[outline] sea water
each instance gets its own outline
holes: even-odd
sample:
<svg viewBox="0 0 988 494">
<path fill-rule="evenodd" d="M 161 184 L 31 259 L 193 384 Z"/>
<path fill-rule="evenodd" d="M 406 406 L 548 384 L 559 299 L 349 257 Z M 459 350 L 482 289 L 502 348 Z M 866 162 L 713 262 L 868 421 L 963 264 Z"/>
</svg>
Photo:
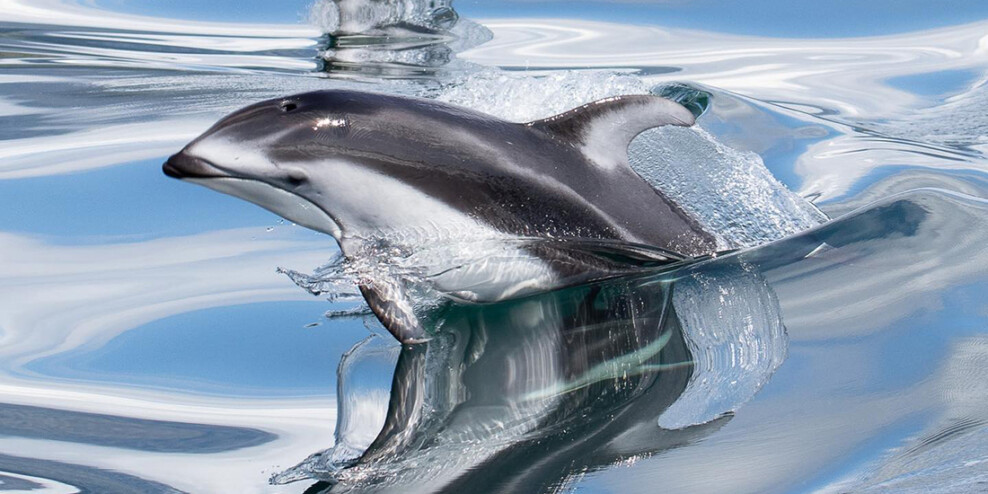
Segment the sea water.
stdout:
<svg viewBox="0 0 988 494">
<path fill-rule="evenodd" d="M 987 6 L 963 0 L 947 8 L 928 2 L 605 2 L 201 2 L 2 0 L 0 4 L 0 348 L 0 489 L 33 492 L 345 492 L 370 490 L 516 492 L 978 492 L 988 490 L 988 296 L 988 187 Z M 418 349 L 398 347 L 364 306 L 332 239 L 285 222 L 252 205 L 162 176 L 159 164 L 220 117 L 248 103 L 301 91 L 343 87 L 435 98 L 524 123 L 607 96 L 653 93 L 679 100 L 699 115 L 695 129 L 653 129 L 632 142 L 631 166 L 715 233 L 724 255 L 667 269 L 642 266 L 623 275 L 489 306 L 447 306 L 432 315 L 436 340 Z M 402 441 L 373 443 L 388 420 L 408 430 Z M 401 421 L 395 404 L 412 402 L 419 397 L 421 421 Z"/>
</svg>

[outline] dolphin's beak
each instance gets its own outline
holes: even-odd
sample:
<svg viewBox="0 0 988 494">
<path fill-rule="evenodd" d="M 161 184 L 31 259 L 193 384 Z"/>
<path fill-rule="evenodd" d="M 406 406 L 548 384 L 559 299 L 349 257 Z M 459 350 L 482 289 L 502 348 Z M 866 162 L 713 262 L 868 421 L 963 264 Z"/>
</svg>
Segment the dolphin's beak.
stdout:
<svg viewBox="0 0 988 494">
<path fill-rule="evenodd" d="M 219 178 L 228 176 L 220 170 L 216 168 L 206 161 L 182 151 L 172 156 L 166 161 L 162 167 L 163 173 L 170 177 L 180 179 L 188 179 Z"/>
</svg>

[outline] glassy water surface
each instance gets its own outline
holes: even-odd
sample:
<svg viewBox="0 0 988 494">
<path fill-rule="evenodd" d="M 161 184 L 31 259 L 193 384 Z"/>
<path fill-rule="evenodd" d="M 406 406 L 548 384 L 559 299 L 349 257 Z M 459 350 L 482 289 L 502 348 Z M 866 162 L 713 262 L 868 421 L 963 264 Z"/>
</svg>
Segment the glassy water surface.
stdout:
<svg viewBox="0 0 988 494">
<path fill-rule="evenodd" d="M 754 2 L 695 0 L 679 2 L 208 2 L 0 0 L 0 319 L 0 489 L 27 492 L 575 492 L 845 492 L 988 492 L 988 159 L 988 5 L 960 0 L 949 9 L 930 2 Z M 256 206 L 163 176 L 160 163 L 225 114 L 252 102 L 302 91 L 343 87 L 436 98 L 520 122 L 543 118 L 609 95 L 654 93 L 677 99 L 699 115 L 696 128 L 650 129 L 631 144 L 634 170 L 714 232 L 724 256 L 672 265 L 629 264 L 619 276 L 489 305 L 446 304 L 429 313 L 435 336 L 427 345 L 398 346 L 366 308 L 332 239 L 286 222 Z M 440 276 L 426 254 L 374 260 L 428 280 Z M 466 270 L 479 261 L 480 245 L 435 246 Z M 613 245 L 566 245 L 583 255 L 614 258 Z"/>
</svg>

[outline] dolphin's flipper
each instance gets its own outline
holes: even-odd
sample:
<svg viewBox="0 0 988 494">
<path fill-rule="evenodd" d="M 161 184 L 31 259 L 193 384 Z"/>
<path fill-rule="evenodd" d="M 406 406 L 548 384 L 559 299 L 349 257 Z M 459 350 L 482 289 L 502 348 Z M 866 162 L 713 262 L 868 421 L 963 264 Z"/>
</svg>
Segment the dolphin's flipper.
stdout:
<svg viewBox="0 0 988 494">
<path fill-rule="evenodd" d="M 359 288 L 369 307 L 389 332 L 398 340 L 403 343 L 416 343 L 426 340 L 426 334 L 414 312 L 412 302 L 408 298 L 404 289 L 393 282 L 383 281 L 373 281 L 375 282 L 359 284 Z"/>
<path fill-rule="evenodd" d="M 610 168 L 627 163 L 627 147 L 635 136 L 650 128 L 667 125 L 690 126 L 695 123 L 695 117 L 690 111 L 678 103 L 657 96 L 645 95 L 628 95 L 609 98 L 590 103 L 558 115 L 524 124 L 558 139 L 580 144 L 584 154 L 598 165 Z"/>
</svg>

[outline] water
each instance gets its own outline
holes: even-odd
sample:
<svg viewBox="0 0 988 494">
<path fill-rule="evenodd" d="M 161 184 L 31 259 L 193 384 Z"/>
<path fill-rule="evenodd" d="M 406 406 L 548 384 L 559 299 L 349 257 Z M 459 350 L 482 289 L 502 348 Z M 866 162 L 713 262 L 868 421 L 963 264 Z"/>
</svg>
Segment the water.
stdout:
<svg viewBox="0 0 988 494">
<path fill-rule="evenodd" d="M 764 1 L 740 6 L 715 0 L 664 3 L 552 2 L 406 2 L 328 37 L 342 25 L 327 3 L 289 2 L 0 1 L 0 280 L 0 485 L 5 490 L 65 492 L 301 492 L 309 488 L 346 492 L 367 489 L 507 491 L 676 492 L 988 492 L 986 249 L 988 211 L 986 9 L 982 2 L 961 2 L 949 9 L 924 2 L 811 4 Z M 637 171 L 718 232 L 721 247 L 735 252 L 689 265 L 631 267 L 619 276 L 488 306 L 441 306 L 429 316 L 440 337 L 418 348 L 398 347 L 370 315 L 350 282 L 361 271 L 338 260 L 332 239 L 284 222 L 255 206 L 162 176 L 160 162 L 223 115 L 256 100 L 325 87 L 350 87 L 432 97 L 519 121 L 536 120 L 602 97 L 652 92 L 678 98 L 700 114 L 698 128 L 649 131 L 633 143 L 630 154 Z M 389 264 L 426 281 L 436 274 L 426 255 L 391 258 Z M 462 248 L 456 261 L 468 268 L 479 261 Z M 614 250 L 596 244 L 579 248 L 610 257 Z M 384 423 L 393 431 L 374 443 Z"/>
</svg>

